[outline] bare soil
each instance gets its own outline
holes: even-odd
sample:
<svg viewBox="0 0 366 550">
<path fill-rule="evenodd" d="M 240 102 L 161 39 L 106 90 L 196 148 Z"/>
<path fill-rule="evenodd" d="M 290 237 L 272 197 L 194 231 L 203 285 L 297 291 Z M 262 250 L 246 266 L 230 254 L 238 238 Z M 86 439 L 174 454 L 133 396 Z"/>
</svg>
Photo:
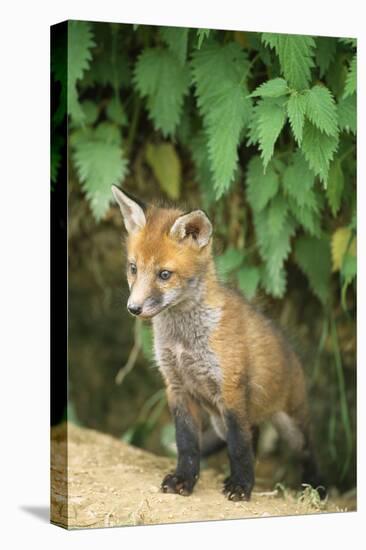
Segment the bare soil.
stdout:
<svg viewBox="0 0 366 550">
<path fill-rule="evenodd" d="M 221 493 L 223 474 L 211 468 L 203 470 L 193 494 L 188 497 L 161 493 L 159 488 L 163 476 L 174 468 L 175 460 L 158 456 L 131 446 L 112 437 L 92 430 L 76 427 L 69 423 L 52 430 L 51 482 L 52 487 L 51 506 L 51 522 L 70 529 L 170 523 L 259 517 L 296 515 L 351 511 L 356 509 L 355 498 L 329 498 L 325 503 L 321 503 L 311 495 L 305 493 L 301 494 L 289 491 L 264 491 L 256 485 L 250 502 L 231 502 Z"/>
</svg>

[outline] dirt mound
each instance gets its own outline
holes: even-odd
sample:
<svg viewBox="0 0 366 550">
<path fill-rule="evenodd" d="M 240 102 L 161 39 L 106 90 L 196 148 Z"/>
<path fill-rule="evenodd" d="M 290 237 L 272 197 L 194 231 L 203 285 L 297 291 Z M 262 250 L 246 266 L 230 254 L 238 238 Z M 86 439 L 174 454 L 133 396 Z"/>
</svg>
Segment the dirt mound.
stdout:
<svg viewBox="0 0 366 550">
<path fill-rule="evenodd" d="M 257 486 L 250 502 L 230 502 L 221 493 L 223 475 L 212 469 L 204 469 L 193 494 L 189 497 L 161 493 L 159 489 L 163 476 L 174 468 L 175 460 L 157 456 L 131 446 L 112 437 L 92 430 L 76 427 L 69 423 L 52 430 L 51 484 L 52 488 L 51 511 L 51 521 L 68 529 L 198 521 L 348 511 L 354 510 L 356 505 L 354 499 L 332 498 L 321 504 L 312 492 L 304 492 L 300 496 L 288 491 L 260 491 Z"/>
</svg>

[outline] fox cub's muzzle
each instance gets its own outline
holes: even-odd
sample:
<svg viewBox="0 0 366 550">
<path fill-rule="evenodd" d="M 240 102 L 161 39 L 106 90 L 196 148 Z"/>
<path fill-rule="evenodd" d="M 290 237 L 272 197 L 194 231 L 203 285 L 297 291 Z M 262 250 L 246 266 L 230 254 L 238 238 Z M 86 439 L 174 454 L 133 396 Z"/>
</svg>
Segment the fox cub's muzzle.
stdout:
<svg viewBox="0 0 366 550">
<path fill-rule="evenodd" d="M 142 307 L 141 306 L 130 304 L 132 305 L 127 305 L 127 308 L 129 312 L 133 315 L 137 315 L 136 316 L 140 315 L 142 311 Z"/>
</svg>

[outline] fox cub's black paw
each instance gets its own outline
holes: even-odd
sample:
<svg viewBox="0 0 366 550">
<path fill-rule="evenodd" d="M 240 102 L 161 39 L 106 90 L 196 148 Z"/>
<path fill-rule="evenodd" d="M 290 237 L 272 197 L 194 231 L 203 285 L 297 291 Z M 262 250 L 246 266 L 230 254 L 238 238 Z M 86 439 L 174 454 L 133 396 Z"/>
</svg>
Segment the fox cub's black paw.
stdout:
<svg viewBox="0 0 366 550">
<path fill-rule="evenodd" d="M 229 477 L 224 480 L 223 494 L 224 493 L 230 501 L 248 501 L 250 500 L 252 488 L 245 487 L 242 482 L 232 477 Z"/>
<path fill-rule="evenodd" d="M 165 476 L 162 482 L 161 486 L 161 490 L 165 493 L 174 493 L 179 494 L 183 496 L 187 496 L 191 494 L 198 477 L 192 478 L 187 478 L 180 475 L 176 473 L 172 473 Z"/>
</svg>

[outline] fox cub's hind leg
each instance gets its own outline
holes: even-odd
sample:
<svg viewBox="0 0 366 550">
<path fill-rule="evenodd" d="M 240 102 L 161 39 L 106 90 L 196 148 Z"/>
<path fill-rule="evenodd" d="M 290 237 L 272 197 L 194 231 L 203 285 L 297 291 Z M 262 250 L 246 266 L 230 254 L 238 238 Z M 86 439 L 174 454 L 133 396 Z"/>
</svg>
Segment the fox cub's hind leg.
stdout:
<svg viewBox="0 0 366 550">
<path fill-rule="evenodd" d="M 172 415 L 174 419 L 176 434 L 176 439 L 178 458 L 176 470 L 164 477 L 161 487 L 163 492 L 170 493 L 177 493 L 186 496 L 191 494 L 198 479 L 200 466 L 200 417 L 199 412 L 195 404 L 188 398 L 181 398 L 177 399 L 169 393 L 168 399 Z"/>
<path fill-rule="evenodd" d="M 254 461 L 252 432 L 250 426 L 247 426 L 245 422 L 241 421 L 240 417 L 231 411 L 226 413 L 227 431 L 227 443 L 230 465 L 230 476 L 224 482 L 224 492 L 227 496 L 229 500 L 250 500 L 251 493 L 254 485 Z M 254 433 L 254 439 L 256 439 L 256 433 Z"/>
<path fill-rule="evenodd" d="M 282 412 L 276 413 L 272 420 L 282 439 L 284 439 L 301 464 L 302 470 L 301 483 L 310 485 L 318 491 L 319 495 L 322 499 L 326 497 L 326 490 L 324 481 L 319 470 L 313 447 L 308 412 L 306 407 L 302 406 L 293 411 L 289 414 Z"/>
</svg>

